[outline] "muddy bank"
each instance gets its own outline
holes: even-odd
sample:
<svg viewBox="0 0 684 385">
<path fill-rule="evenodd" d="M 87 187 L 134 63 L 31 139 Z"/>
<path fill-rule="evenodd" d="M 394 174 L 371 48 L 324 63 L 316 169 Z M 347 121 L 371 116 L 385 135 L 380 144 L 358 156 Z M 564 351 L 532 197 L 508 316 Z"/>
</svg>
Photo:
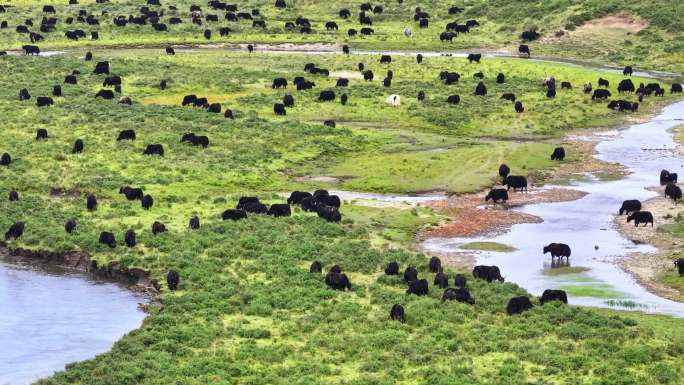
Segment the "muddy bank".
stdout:
<svg viewBox="0 0 684 385">
<path fill-rule="evenodd" d="M 658 250 L 652 253 L 632 253 L 616 261 L 619 267 L 629 274 L 638 282 L 657 295 L 674 300 L 682 299 L 680 292 L 664 284 L 660 280 L 661 276 L 666 272 L 673 269 L 674 252 L 684 246 L 684 240 L 675 237 L 661 227 L 673 224 L 677 215 L 684 211 L 684 206 L 674 204 L 673 201 L 663 195 L 664 187 L 654 187 L 648 189 L 655 192 L 659 195 L 642 203 L 642 209 L 651 212 L 654 217 L 655 226 L 636 227 L 633 222 L 627 224 L 626 215 L 615 217 L 614 224 L 617 230 L 626 238 L 636 243 L 648 244 L 653 246 Z"/>
<path fill-rule="evenodd" d="M 498 265 L 506 279 L 519 284 L 533 294 L 538 295 L 546 289 L 555 288 L 567 291 L 570 302 L 574 304 L 667 314 L 684 317 L 684 304 L 669 299 L 668 289 L 657 286 L 657 272 L 673 268 L 671 260 L 655 258 L 662 254 L 653 246 L 664 231 L 655 231 L 658 225 L 667 227 L 679 210 L 663 198 L 661 188 L 654 190 L 647 187 L 658 183 L 660 170 L 665 169 L 679 173 L 684 166 L 684 160 L 678 152 L 672 136 L 672 129 L 680 125 L 684 115 L 684 102 L 677 102 L 668 106 L 644 123 L 601 133 L 577 133 L 571 140 L 585 141 L 594 154 L 558 168 L 550 180 L 563 183 L 545 187 L 540 191 L 557 189 L 574 190 L 584 193 L 577 199 L 557 202 L 553 199 L 524 203 L 509 209 L 523 215 L 536 217 L 542 220 L 512 224 L 507 231 L 465 236 L 457 235 L 426 237 L 420 244 L 421 249 L 429 254 L 467 252 L 467 245 L 474 243 L 493 243 L 510 246 L 516 250 L 505 252 L 498 250 L 471 250 L 476 264 Z M 657 220 L 655 229 L 624 226 L 625 216 L 616 224 L 615 216 L 622 202 L 628 199 L 637 199 L 644 203 L 645 209 L 652 209 Z M 561 265 L 551 263 L 551 258 L 543 253 L 543 246 L 552 242 L 567 243 L 572 249 L 568 272 L 561 271 Z M 481 212 L 472 212 L 462 220 L 480 221 Z M 673 244 L 679 246 L 680 240 Z"/>
<path fill-rule="evenodd" d="M 25 263 L 40 267 L 50 268 L 57 267 L 88 274 L 95 278 L 119 283 L 136 292 L 155 296 L 160 291 L 160 286 L 156 279 L 152 279 L 149 272 L 138 268 L 127 268 L 114 261 L 101 266 L 87 253 L 81 251 L 61 252 L 54 252 L 16 248 L 10 248 L 5 242 L 0 242 L 0 258 L 11 263 Z"/>
<path fill-rule="evenodd" d="M 533 203 L 569 201 L 581 198 L 585 193 L 577 190 L 552 188 L 533 190 L 527 193 L 509 192 L 509 202 L 499 204 L 485 203 L 486 191 L 477 193 L 460 195 L 442 200 L 426 203 L 426 205 L 449 217 L 450 223 L 438 228 L 431 230 L 423 235 L 424 238 L 463 236 L 473 236 L 498 233 L 508 230 L 513 224 L 530 223 L 539 223 L 543 220 L 536 216 L 512 210 L 511 208 Z"/>
</svg>

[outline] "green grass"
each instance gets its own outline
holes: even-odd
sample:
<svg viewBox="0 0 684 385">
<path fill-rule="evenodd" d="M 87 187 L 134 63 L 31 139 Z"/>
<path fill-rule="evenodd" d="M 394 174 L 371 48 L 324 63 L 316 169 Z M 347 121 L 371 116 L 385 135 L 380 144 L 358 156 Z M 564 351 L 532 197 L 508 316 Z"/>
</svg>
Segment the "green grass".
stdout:
<svg viewBox="0 0 684 385">
<path fill-rule="evenodd" d="M 573 274 L 579 274 L 590 270 L 589 268 L 578 266 L 573 266 L 569 267 L 564 267 L 545 269 L 541 272 L 545 275 L 552 276 L 559 276 Z"/>
<path fill-rule="evenodd" d="M 250 21 L 228 22 L 223 17 L 224 12 L 212 10 L 204 5 L 204 14 L 218 14 L 220 22 L 206 22 L 201 26 L 192 25 L 187 12 L 193 1 L 173 0 L 163 2 L 164 22 L 174 15 L 183 18 L 184 24 L 170 25 L 168 32 L 155 32 L 151 25 L 119 27 L 114 26 L 112 20 L 116 15 L 139 15 L 140 3 L 128 0 L 99 4 L 85 0 L 78 6 L 69 6 L 62 2 L 48 1 L 54 5 L 61 20 L 55 33 L 47 34 L 41 46 L 47 48 L 112 46 L 163 46 L 169 44 L 226 44 L 249 43 L 265 44 L 276 43 L 315 44 L 320 42 L 346 44 L 358 49 L 448 50 L 480 48 L 495 49 L 505 48 L 515 53 L 523 30 L 534 28 L 542 32 L 543 38 L 530 44 L 534 55 L 552 55 L 573 58 L 587 58 L 592 61 L 619 65 L 632 64 L 644 67 L 678 70 L 684 62 L 681 39 L 684 26 L 679 17 L 684 11 L 682 3 L 671 0 L 659 0 L 648 2 L 626 2 L 618 0 L 563 0 L 542 2 L 531 0 L 518 1 L 502 0 L 483 2 L 475 0 L 465 0 L 458 4 L 466 9 L 461 15 L 448 15 L 448 9 L 455 3 L 444 0 L 432 0 L 425 2 L 407 0 L 402 2 L 384 1 L 373 5 L 383 5 L 385 12 L 380 15 L 372 15 L 374 35 L 366 37 L 348 37 L 347 30 L 351 28 L 360 29 L 358 10 L 363 0 L 352 0 L 331 6 L 313 1 L 289 0 L 287 10 L 277 10 L 271 0 L 252 0 L 240 2 L 240 10 L 248 12 L 257 7 L 262 15 L 255 18 L 267 20 L 267 29 L 252 28 Z M 9 21 L 10 28 L 0 31 L 0 49 L 17 49 L 28 42 L 28 37 L 14 33 L 14 27 L 30 17 L 37 23 L 42 18 L 41 7 L 47 3 L 34 0 L 11 1 L 3 19 Z M 624 14 L 648 21 L 649 27 L 636 33 L 605 28 L 590 34 L 573 34 L 576 28 L 593 19 L 612 14 Z M 451 43 L 440 43 L 439 36 L 448 22 L 457 21 L 461 23 L 474 18 L 482 25 L 467 34 L 461 34 Z M 84 23 L 66 24 L 63 20 L 68 16 L 76 17 L 78 10 L 86 8 L 100 19 L 99 26 L 89 26 Z M 284 24 L 300 15 L 310 18 L 313 34 L 300 34 L 299 29 L 287 30 Z M 71 42 L 63 36 L 66 30 L 100 31 L 100 39 L 92 42 L 89 37 Z M 430 28 L 419 28 L 412 16 L 417 5 L 430 14 Z M 343 6 L 351 9 L 352 17 L 346 21 L 338 17 L 338 12 Z M 337 31 L 325 31 L 324 23 L 334 20 L 341 28 Z M 227 37 L 218 36 L 219 27 L 229 27 L 234 31 Z M 411 27 L 414 33 L 412 38 L 403 37 L 404 27 Z M 213 31 L 212 40 L 203 38 L 203 31 L 208 28 Z M 564 33 L 561 38 L 554 38 L 559 31 Z M 178 11 L 169 10 L 170 5 L 176 6 Z M 108 15 L 100 16 L 103 10 Z"/>
<path fill-rule="evenodd" d="M 320 184 L 298 182 L 297 176 L 349 171 L 354 178 L 342 181 L 342 187 L 394 192 L 431 190 L 474 191 L 493 184 L 498 163 L 504 160 L 517 172 L 533 175 L 551 166 L 547 156 L 566 131 L 587 124 L 616 124 L 626 117 L 589 102 L 577 89 L 563 93 L 555 101 L 543 98 L 538 80 L 550 72 L 579 83 L 603 75 L 596 72 L 517 60 L 493 60 L 478 67 L 490 74 L 503 70 L 511 75 L 508 85 L 492 86 L 492 95 L 480 99 L 468 95 L 475 82 L 468 76 L 450 90 L 436 79 L 441 67 L 471 73 L 464 63 L 436 57 L 415 71 L 406 58 L 394 62 L 396 88 L 385 89 L 377 82 L 351 81 L 349 106 L 315 102 L 319 90 L 333 87 L 333 79 L 316 78 L 316 91 L 272 90 L 268 85 L 273 77 L 305 75 L 301 69 L 310 57 L 210 52 L 167 57 L 152 51 L 97 52 L 95 60 L 111 60 L 113 72 L 124 77 L 123 92 L 134 100 L 133 107 L 93 98 L 104 77 L 92 75 L 93 64 L 74 56 L 0 58 L 0 113 L 4 116 L 1 152 L 10 152 L 15 162 L 0 171 L 0 195 L 16 189 L 22 198 L 18 202 L 0 201 L 0 229 L 16 221 L 26 221 L 26 234 L 9 246 L 56 251 L 83 250 L 101 264 L 114 262 L 151 271 L 164 288 L 143 326 L 122 338 L 112 350 L 39 382 L 43 385 L 259 384 L 586 384 L 677 383 L 684 360 L 682 335 L 664 336 L 653 330 L 660 325 L 638 323 L 619 313 L 549 304 L 511 318 L 504 313 L 508 298 L 527 293 L 514 283 L 468 281 L 477 304 L 441 303 L 441 291 L 433 288 L 427 297 L 406 296 L 403 279 L 381 273 L 390 260 L 418 268 L 421 278 L 432 280 L 425 256 L 406 251 L 419 229 L 439 224 L 445 218 L 425 207 L 369 207 L 350 201 L 342 205 L 343 222 L 334 225 L 297 209 L 290 219 L 253 215 L 241 222 L 222 222 L 219 215 L 244 195 L 256 195 L 268 203 L 283 202 L 282 193 L 296 188 L 312 190 Z M 18 102 L 17 91 L 26 86 L 33 96 L 47 95 L 73 68 L 81 71 L 78 86 L 63 86 L 64 95 L 53 107 L 37 109 L 32 101 Z M 328 290 L 319 275 L 307 273 L 312 260 L 341 265 L 354 287 L 349 293 Z M 203 94 L 235 111 L 235 120 L 177 105 L 178 95 Z M 138 232 L 138 247 L 111 249 L 96 242 L 101 231 L 113 231 L 120 242 L 129 227 Z M 142 187 L 156 199 L 149 212 L 118 194 L 118 188 L 125 184 Z M 524 96 L 530 113 L 516 115 L 497 96 L 506 88 Z M 358 57 L 316 57 L 316 63 L 336 71 L 355 67 Z M 285 117 L 274 117 L 271 108 L 287 91 L 295 94 L 296 104 Z M 208 135 L 212 144 L 205 150 L 178 142 L 185 131 Z M 463 94 L 468 106 L 445 107 L 439 100 L 452 91 Z M 169 292 L 162 281 L 171 268 L 182 276 L 179 291 Z M 407 324 L 389 321 L 389 309 L 397 302 L 406 308 Z M 383 97 L 393 91 L 407 96 L 402 108 L 386 108 Z M 139 138 L 133 143 L 116 143 L 115 138 L 122 129 L 135 129 Z M 164 158 L 141 155 L 150 143 L 162 143 L 166 151 Z M 94 193 L 100 202 L 97 212 L 85 211 L 85 194 Z M 163 221 L 170 231 L 154 237 L 149 230 L 153 220 Z M 76 156 L 69 151 L 75 138 L 85 139 L 85 153 Z M 78 220 L 77 232 L 66 235 L 62 225 L 71 216 Z M 420 88 L 428 90 L 429 103 L 422 105 L 411 99 Z M 186 229 L 190 216 L 199 215 L 203 226 L 198 232 Z M 671 98 L 646 100 L 642 115 Z M 34 141 L 36 128 L 48 128 L 48 141 Z M 364 59 L 378 74 L 385 71 L 373 57 Z M 156 86 L 162 77 L 170 79 L 170 88 L 162 93 Z M 322 126 L 321 119 L 337 119 L 337 128 Z"/>
<path fill-rule="evenodd" d="M 493 251 L 498 252 L 511 252 L 517 249 L 508 245 L 495 242 L 471 242 L 459 246 L 460 249 L 471 250 Z"/>
<path fill-rule="evenodd" d="M 590 285 L 565 285 L 558 287 L 561 289 L 566 291 L 569 295 L 581 297 L 603 298 L 607 299 L 624 298 L 625 294 L 613 289 L 611 285 L 607 284 L 594 283 Z"/>
</svg>

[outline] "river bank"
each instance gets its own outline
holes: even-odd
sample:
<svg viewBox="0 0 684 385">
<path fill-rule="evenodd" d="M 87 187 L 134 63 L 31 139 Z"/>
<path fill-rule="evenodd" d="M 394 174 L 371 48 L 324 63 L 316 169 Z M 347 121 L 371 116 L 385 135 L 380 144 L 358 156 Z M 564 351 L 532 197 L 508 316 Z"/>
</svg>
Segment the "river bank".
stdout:
<svg viewBox="0 0 684 385">
<path fill-rule="evenodd" d="M 682 164 L 674 155 L 666 156 L 662 150 L 656 154 L 648 149 L 672 147 L 672 135 L 668 130 L 678 124 L 679 114 L 684 114 L 684 102 L 678 102 L 666 107 L 646 123 L 634 124 L 626 128 L 598 133 L 573 135 L 574 140 L 586 141 L 595 147 L 596 165 L 621 163 L 622 167 L 610 166 L 613 172 L 626 172 L 627 176 L 602 179 L 596 176 L 566 181 L 569 186 L 546 186 L 545 189 L 564 189 L 584 192 L 570 200 L 555 199 L 532 201 L 513 210 L 517 213 L 503 216 L 517 218 L 538 218 L 508 225 L 507 232 L 496 231 L 501 215 L 495 217 L 495 222 L 475 232 L 436 233 L 422 240 L 421 249 L 429 253 L 444 253 L 466 254 L 457 264 L 474 261 L 479 264 L 496 264 L 516 282 L 520 282 L 534 294 L 548 287 L 560 287 L 569 292 L 573 303 L 613 307 L 615 303 L 630 301 L 646 311 L 664 312 L 670 314 L 684 314 L 684 307 L 652 294 L 665 295 L 664 291 L 642 279 L 643 287 L 626 273 L 623 260 L 639 261 L 630 264 L 636 272 L 638 266 L 651 265 L 649 256 L 657 251 L 655 247 L 641 242 L 649 240 L 650 229 L 638 228 L 638 236 L 625 237 L 614 224 L 614 215 L 622 200 L 638 198 L 643 201 L 654 196 L 655 192 L 645 189 L 656 179 L 660 169 Z M 541 251 L 542 246 L 551 242 L 569 243 L 573 249 L 571 266 L 581 267 L 581 273 L 566 274 L 549 276 L 555 266 L 548 265 Z M 516 251 L 506 252 L 486 250 L 466 251 L 461 246 L 474 242 L 492 242 L 513 247 Z M 480 221 L 483 216 L 479 211 L 468 211 L 461 207 L 461 216 L 453 227 L 458 227 L 459 221 Z M 584 175 L 565 171 L 560 167 L 557 180 L 563 181 L 568 175 Z M 650 206 L 658 204 L 669 210 L 672 205 L 665 200 L 646 203 Z M 599 170 L 585 162 L 579 162 L 583 170 Z M 659 266 L 666 268 L 668 264 L 663 262 Z M 657 218 L 669 216 L 656 214 Z"/>
<path fill-rule="evenodd" d="M 82 265 L 65 263 L 77 261 L 73 254 L 69 257 L 61 259 L 49 257 L 38 259 L 27 255 L 7 254 L 6 247 L 0 247 L 0 306 L 3 310 L 0 320 L 0 338 L 4 343 L 0 356 L 0 384 L 26 385 L 64 369 L 69 363 L 90 359 L 111 349 L 114 343 L 127 333 L 140 327 L 147 316 L 146 310 L 151 297 L 138 291 L 130 290 L 131 286 L 112 279 L 99 278 L 100 274 L 83 271 Z"/>
</svg>

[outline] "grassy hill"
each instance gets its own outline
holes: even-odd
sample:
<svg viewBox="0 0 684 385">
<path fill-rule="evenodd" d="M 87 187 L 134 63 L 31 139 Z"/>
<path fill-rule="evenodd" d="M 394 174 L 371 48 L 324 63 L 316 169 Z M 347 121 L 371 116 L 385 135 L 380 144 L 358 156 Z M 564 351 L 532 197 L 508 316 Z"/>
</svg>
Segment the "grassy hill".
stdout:
<svg viewBox="0 0 684 385">
<path fill-rule="evenodd" d="M 112 24 L 115 16 L 140 15 L 141 2 L 120 1 L 97 4 L 93 1 L 81 1 L 79 5 L 67 5 L 63 2 L 38 2 L 31 0 L 7 2 L 6 13 L 0 14 L 0 21 L 8 20 L 8 28 L 0 30 L 0 49 L 18 49 L 29 42 L 27 34 L 15 34 L 15 27 L 31 17 L 34 21 L 33 31 L 38 31 L 44 4 L 55 4 L 58 20 L 55 33 L 44 33 L 46 40 L 39 43 L 44 49 L 79 46 L 109 46 L 187 44 L 226 44 L 249 43 L 264 45 L 274 43 L 316 44 L 321 43 L 348 44 L 354 49 L 391 50 L 431 50 L 486 49 L 516 53 L 522 30 L 537 29 L 542 38 L 530 44 L 533 55 L 559 56 L 605 63 L 682 71 L 682 38 L 684 6 L 681 2 L 669 0 L 643 1 L 599 0 L 516 1 L 500 0 L 490 1 L 468 0 L 455 3 L 448 1 L 383 1 L 372 4 L 383 8 L 383 13 L 372 15 L 374 35 L 349 37 L 347 31 L 351 28 L 359 30 L 358 10 L 363 1 L 353 0 L 337 3 L 333 6 L 316 1 L 288 0 L 286 9 L 277 9 L 272 1 L 239 1 L 239 11 L 250 13 L 253 8 L 260 11 L 254 20 L 266 20 L 266 28 L 252 28 L 252 20 L 226 21 L 224 10 L 213 10 L 205 4 L 200 4 L 204 13 L 218 15 L 218 22 L 204 21 L 201 26 L 190 23 L 189 8 L 195 1 L 163 1 L 161 6 L 148 6 L 153 11 L 164 12 L 160 22 L 168 24 L 168 31 L 156 32 L 150 24 L 119 27 Z M 450 43 L 440 43 L 439 36 L 449 22 L 464 22 L 475 18 L 481 25 L 466 34 L 461 34 Z M 294 21 L 299 15 L 310 19 L 312 33 L 300 34 L 299 27 L 286 29 L 286 23 Z M 413 18 L 417 6 L 429 14 L 429 26 L 421 29 Z M 76 29 L 84 30 L 89 36 L 78 41 L 66 40 L 64 32 Z M 89 25 L 76 19 L 82 9 L 95 16 L 99 25 Z M 340 8 L 348 8 L 352 16 L 348 19 L 339 18 Z M 329 20 L 338 23 L 339 30 L 326 30 L 325 25 Z M 233 32 L 222 38 L 218 32 L 220 27 L 229 27 Z M 449 9 L 456 4 L 464 10 L 458 14 L 449 14 Z M 170 17 L 181 17 L 183 24 L 169 25 Z M 99 31 L 100 40 L 90 41 L 90 31 Z M 413 36 L 407 39 L 403 33 L 405 27 L 413 29 Z M 205 29 L 213 30 L 212 38 L 208 40 L 202 35 Z M 74 24 L 68 25 L 65 21 L 68 16 L 75 18 Z"/>
</svg>

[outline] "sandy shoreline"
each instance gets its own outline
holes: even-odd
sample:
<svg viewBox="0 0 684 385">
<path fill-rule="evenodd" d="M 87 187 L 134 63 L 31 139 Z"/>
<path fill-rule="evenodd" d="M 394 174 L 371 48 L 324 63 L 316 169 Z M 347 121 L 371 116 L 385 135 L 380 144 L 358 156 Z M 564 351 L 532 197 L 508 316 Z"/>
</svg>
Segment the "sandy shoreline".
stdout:
<svg viewBox="0 0 684 385">
<path fill-rule="evenodd" d="M 676 205 L 662 193 L 664 187 L 654 187 L 649 190 L 659 191 L 659 195 L 641 203 L 644 210 L 649 211 L 654 215 L 655 227 L 635 227 L 633 223 L 626 223 L 626 216 L 615 216 L 613 223 L 618 232 L 628 239 L 634 242 L 649 244 L 658 249 L 653 253 L 632 253 L 615 261 L 621 269 L 629 274 L 640 284 L 656 295 L 673 300 L 681 300 L 681 294 L 676 290 L 660 282 L 660 278 L 664 273 L 673 268 L 672 259 L 672 254 L 675 248 L 683 246 L 684 242 L 663 231 L 657 230 L 660 226 L 673 224 L 677 215 L 684 211 L 684 204 Z"/>
</svg>

